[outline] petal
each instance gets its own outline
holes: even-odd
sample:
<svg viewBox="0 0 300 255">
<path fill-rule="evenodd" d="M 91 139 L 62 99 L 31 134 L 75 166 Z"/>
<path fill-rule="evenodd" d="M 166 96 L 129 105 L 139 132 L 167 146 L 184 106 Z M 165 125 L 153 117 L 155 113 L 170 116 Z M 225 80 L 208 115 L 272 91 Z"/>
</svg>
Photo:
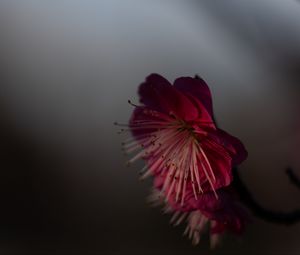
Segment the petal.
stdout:
<svg viewBox="0 0 300 255">
<path fill-rule="evenodd" d="M 216 190 L 223 187 L 227 186 L 231 183 L 232 179 L 232 160 L 227 151 L 221 146 L 211 142 L 211 139 L 207 138 L 201 142 L 201 146 L 210 164 L 212 170 L 215 177 L 214 181 L 211 173 L 209 176 L 212 181 L 214 189 Z M 206 191 L 211 191 L 212 188 L 201 166 L 200 161 L 198 164 L 200 171 L 200 177 L 203 183 L 203 189 Z M 208 167 L 206 167 L 209 174 Z"/>
<path fill-rule="evenodd" d="M 219 221 L 214 221 L 214 225 L 212 227 L 211 225 L 210 234 L 213 235 L 220 234 L 224 232 L 226 229 L 226 225 Z"/>
<path fill-rule="evenodd" d="M 191 123 L 194 128 L 197 129 L 209 128 L 216 129 L 214 121 L 212 116 L 207 110 L 202 103 L 202 102 L 192 95 L 188 94 L 186 94 L 186 95 L 195 106 L 196 107 L 198 111 L 198 115 L 197 119 L 193 120 L 193 123 Z"/>
<path fill-rule="evenodd" d="M 140 85 L 138 91 L 140 98 L 140 102 L 144 104 L 146 106 L 158 111 L 166 112 L 168 115 L 168 104 L 167 106 L 163 97 L 159 92 L 159 90 L 167 90 L 171 85 L 165 78 L 157 74 L 152 74 L 147 77 L 146 78 L 145 82 Z"/>
<path fill-rule="evenodd" d="M 161 76 L 157 74 L 152 74 L 147 77 L 145 82 L 140 85 L 139 89 L 140 101 L 146 106 L 150 108 L 169 115 L 171 111 L 176 117 L 177 117 L 187 121 L 192 120 L 197 118 L 198 114 L 197 108 L 194 105 L 184 94 L 174 88 L 166 79 Z"/>
<path fill-rule="evenodd" d="M 229 134 L 223 130 L 222 129 L 218 129 L 215 134 L 216 138 L 221 145 L 229 152 L 232 158 L 232 165 L 235 166 L 240 164 L 247 158 L 248 154 L 248 153 L 243 144 L 239 139 Z"/>
<path fill-rule="evenodd" d="M 135 122 L 142 121 L 154 121 L 158 119 L 153 116 L 154 115 L 147 114 L 146 115 L 145 110 L 148 110 L 144 107 L 136 107 L 133 112 L 130 119 L 129 124 L 130 126 L 134 125 Z M 131 131 L 132 135 L 136 137 L 136 138 L 141 135 L 153 132 L 154 131 L 156 130 L 152 129 L 131 129 Z"/>
<path fill-rule="evenodd" d="M 213 118 L 213 114 L 212 99 L 210 90 L 208 86 L 204 80 L 200 78 L 182 77 L 179 78 L 174 81 L 174 86 L 179 90 L 185 93 L 186 94 L 191 95 L 199 100 L 203 105 L 211 116 Z"/>
</svg>

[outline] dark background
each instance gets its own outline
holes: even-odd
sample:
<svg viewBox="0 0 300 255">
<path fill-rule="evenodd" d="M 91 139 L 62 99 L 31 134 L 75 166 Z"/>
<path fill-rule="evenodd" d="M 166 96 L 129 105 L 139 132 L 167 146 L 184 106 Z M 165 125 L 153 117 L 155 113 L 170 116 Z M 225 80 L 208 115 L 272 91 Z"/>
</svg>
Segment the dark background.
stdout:
<svg viewBox="0 0 300 255">
<path fill-rule="evenodd" d="M 150 208 L 146 203 L 150 182 L 138 183 L 138 172 L 142 162 L 126 169 L 120 147 L 123 138 L 117 135 L 113 121 L 127 122 L 132 109 L 127 103 L 128 98 L 137 101 L 136 88 L 150 72 L 158 72 L 171 81 L 180 76 L 192 76 L 197 73 L 207 81 L 213 93 L 215 112 L 220 126 L 241 139 L 248 148 L 249 158 L 240 168 L 241 175 L 259 201 L 271 209 L 287 211 L 300 207 L 299 190 L 292 186 L 284 173 L 285 166 L 292 166 L 300 176 L 299 146 L 300 142 L 300 88 L 300 2 L 295 0 L 207 1 L 120 1 L 64 0 L 58 1 L 0 0 L 0 193 L 0 254 L 100 253 L 107 254 L 151 254 L 159 252 L 166 254 L 210 254 L 207 237 L 196 247 L 192 247 L 190 241 L 182 237 L 183 227 L 174 228 L 169 225 L 169 216 L 163 216 L 158 208 Z M 227 237 L 215 254 L 300 254 L 300 225 L 280 226 L 255 219 L 241 238 Z"/>
</svg>

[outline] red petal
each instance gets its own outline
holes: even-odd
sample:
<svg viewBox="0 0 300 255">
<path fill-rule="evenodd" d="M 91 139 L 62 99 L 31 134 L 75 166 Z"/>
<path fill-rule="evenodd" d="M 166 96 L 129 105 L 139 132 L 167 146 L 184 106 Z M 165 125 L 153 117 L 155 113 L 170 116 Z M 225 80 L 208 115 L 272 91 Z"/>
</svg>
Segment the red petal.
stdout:
<svg viewBox="0 0 300 255">
<path fill-rule="evenodd" d="M 130 125 L 134 125 L 134 123 L 140 121 L 144 121 L 148 120 L 149 121 L 154 121 L 158 119 L 149 114 L 145 114 L 145 112 L 143 112 L 147 109 L 144 107 L 136 107 L 133 112 L 130 119 L 129 123 Z M 140 135 L 146 134 L 155 131 L 154 129 L 131 129 L 132 134 L 136 137 Z"/>
<path fill-rule="evenodd" d="M 174 81 L 174 86 L 179 90 L 198 99 L 203 105 L 211 116 L 212 119 L 213 115 L 212 99 L 210 90 L 208 86 L 204 80 L 200 78 L 182 77 L 179 78 Z"/>
<path fill-rule="evenodd" d="M 215 190 L 227 186 L 231 183 L 232 179 L 232 160 L 230 156 L 228 154 L 225 149 L 224 149 L 220 146 L 212 145 L 209 138 L 206 139 L 205 139 L 201 142 L 201 146 L 205 153 L 211 166 L 213 172 L 215 176 L 216 180 L 212 182 Z M 207 180 L 202 187 L 207 191 L 212 190 L 212 189 L 210 185 Z M 204 174 L 203 171 L 200 171 L 201 177 L 202 181 L 203 180 L 207 179 Z M 199 167 L 201 170 L 201 167 L 199 163 Z M 211 176 L 210 178 L 213 180 Z"/>
<path fill-rule="evenodd" d="M 215 225 L 211 227 L 210 232 L 212 234 L 219 234 L 223 233 L 226 229 L 226 225 L 221 222 L 217 221 L 216 221 Z"/>
<path fill-rule="evenodd" d="M 180 118 L 187 121 L 192 120 L 197 118 L 198 114 L 197 108 L 194 105 L 184 94 L 174 88 L 166 79 L 161 76 L 157 74 L 152 74 L 147 77 L 145 82 L 140 85 L 139 89 L 140 101 L 148 107 L 167 114 L 171 112 Z"/>
<path fill-rule="evenodd" d="M 195 97 L 189 94 L 185 95 L 190 99 L 190 101 L 194 103 L 194 104 L 198 110 L 198 117 L 195 121 L 194 119 L 192 125 L 196 130 L 197 128 L 197 127 L 201 129 L 206 127 L 209 128 L 216 129 L 215 124 L 211 115 L 206 109 L 202 103 Z"/>
<path fill-rule="evenodd" d="M 223 130 L 219 128 L 216 132 L 216 136 L 218 141 L 230 154 L 232 158 L 232 162 L 233 166 L 239 165 L 241 163 L 247 158 L 248 154 L 248 153 L 243 144 L 239 139 L 229 134 Z"/>
</svg>

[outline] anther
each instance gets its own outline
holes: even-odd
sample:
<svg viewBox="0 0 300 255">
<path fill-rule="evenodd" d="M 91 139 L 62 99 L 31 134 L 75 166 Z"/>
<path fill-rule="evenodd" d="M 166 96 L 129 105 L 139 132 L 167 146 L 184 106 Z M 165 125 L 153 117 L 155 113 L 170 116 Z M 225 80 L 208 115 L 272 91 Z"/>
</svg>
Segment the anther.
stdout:
<svg viewBox="0 0 300 255">
<path fill-rule="evenodd" d="M 128 103 L 133 106 L 136 107 L 140 107 L 137 105 L 132 103 L 131 100 L 128 100 Z"/>
<path fill-rule="evenodd" d="M 171 111 L 169 113 L 170 116 L 175 117 L 174 113 Z"/>
</svg>

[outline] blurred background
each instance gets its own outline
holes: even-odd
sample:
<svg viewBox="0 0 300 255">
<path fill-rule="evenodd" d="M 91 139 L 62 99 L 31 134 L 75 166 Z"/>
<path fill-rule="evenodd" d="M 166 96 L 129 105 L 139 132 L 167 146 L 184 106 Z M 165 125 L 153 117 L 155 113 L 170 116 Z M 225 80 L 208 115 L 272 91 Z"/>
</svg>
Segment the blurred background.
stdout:
<svg viewBox="0 0 300 255">
<path fill-rule="evenodd" d="M 163 216 L 159 208 L 150 208 L 145 201 L 150 189 L 150 182 L 138 183 L 138 172 L 143 162 L 126 169 L 120 146 L 123 138 L 117 134 L 113 121 L 127 122 L 132 109 L 127 100 L 138 101 L 136 94 L 137 86 L 152 72 L 160 73 L 172 82 L 176 77 L 200 75 L 207 81 L 213 93 L 215 112 L 220 127 L 240 138 L 249 150 L 249 159 L 240 166 L 240 174 L 259 202 L 270 209 L 289 211 L 300 207 L 299 191 L 289 181 L 283 170 L 289 165 L 300 175 L 299 147 L 300 143 L 300 2 L 296 0 L 260 0 L 194 1 L 88 0 L 34 1 L 0 0 L 0 167 L 0 254 L 86 253 L 101 254 L 211 254 L 300 254 L 300 225 L 282 226 L 255 219 L 241 238 L 225 236 L 222 247 L 213 252 L 209 251 L 208 240 L 204 239 L 198 247 L 193 247 L 188 239 L 181 236 L 184 226 L 175 228 L 169 225 L 169 216 Z"/>
</svg>

